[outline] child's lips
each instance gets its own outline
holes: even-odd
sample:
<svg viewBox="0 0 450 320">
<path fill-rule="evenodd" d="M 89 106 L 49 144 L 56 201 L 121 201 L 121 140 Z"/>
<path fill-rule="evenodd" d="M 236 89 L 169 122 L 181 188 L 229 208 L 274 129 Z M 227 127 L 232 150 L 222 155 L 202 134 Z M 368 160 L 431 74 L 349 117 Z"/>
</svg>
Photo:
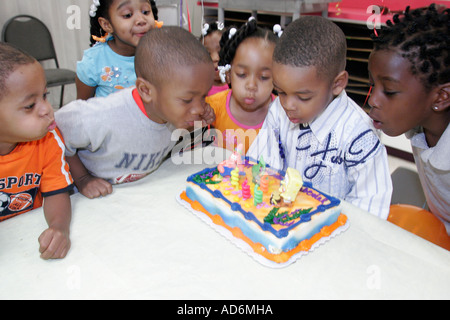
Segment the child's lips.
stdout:
<svg viewBox="0 0 450 320">
<path fill-rule="evenodd" d="M 245 98 L 244 101 L 247 105 L 251 105 L 256 102 L 255 98 Z"/>
<path fill-rule="evenodd" d="M 48 126 L 48 130 L 51 131 L 55 130 L 57 126 L 56 122 L 55 121 L 51 121 L 53 122 Z"/>
<path fill-rule="evenodd" d="M 373 124 L 376 129 L 381 129 L 383 124 L 382 122 L 378 121 L 373 119 Z"/>
<path fill-rule="evenodd" d="M 383 125 L 383 123 L 375 118 L 372 114 L 369 113 L 369 115 L 373 122 L 374 127 L 377 129 L 381 129 Z"/>
</svg>

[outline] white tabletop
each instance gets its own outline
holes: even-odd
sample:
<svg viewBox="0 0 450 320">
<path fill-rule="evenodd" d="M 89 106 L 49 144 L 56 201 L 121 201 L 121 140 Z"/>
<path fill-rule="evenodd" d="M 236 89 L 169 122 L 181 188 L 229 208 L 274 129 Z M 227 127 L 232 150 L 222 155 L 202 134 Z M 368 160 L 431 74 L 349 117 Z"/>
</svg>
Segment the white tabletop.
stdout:
<svg viewBox="0 0 450 320">
<path fill-rule="evenodd" d="M 450 253 L 387 222 L 379 219 L 344 202 L 342 211 L 348 216 L 350 223 L 349 229 L 284 269 L 271 269 L 258 263 L 179 204 L 175 198 L 184 188 L 186 177 L 206 167 L 212 167 L 211 158 L 202 155 L 214 155 L 219 158 L 222 153 L 211 147 L 164 162 L 158 170 L 141 181 L 114 187 L 114 192 L 108 197 L 90 200 L 79 194 L 72 195 L 73 217 L 71 228 L 72 247 L 66 259 L 46 261 L 39 259 L 38 237 L 47 226 L 41 209 L 11 219 L 0 223 L 0 299 L 277 299 L 450 299 Z M 203 164 L 179 164 L 184 161 Z"/>
</svg>

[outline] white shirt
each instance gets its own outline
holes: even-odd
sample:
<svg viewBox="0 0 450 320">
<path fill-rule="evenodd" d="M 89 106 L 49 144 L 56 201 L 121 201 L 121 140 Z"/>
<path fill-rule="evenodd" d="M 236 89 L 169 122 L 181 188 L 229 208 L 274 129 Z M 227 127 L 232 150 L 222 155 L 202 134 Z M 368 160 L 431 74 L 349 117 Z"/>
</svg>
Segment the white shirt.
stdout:
<svg viewBox="0 0 450 320">
<path fill-rule="evenodd" d="M 290 122 L 278 98 L 273 102 L 260 132 L 250 148 L 247 155 L 252 158 L 259 160 L 260 156 L 271 166 L 284 171 L 290 166 L 300 171 L 305 181 L 310 181 L 314 187 L 323 192 L 347 201 L 383 219 L 388 217 L 392 191 L 392 184 L 388 165 L 386 148 L 381 143 L 367 114 L 352 100 L 343 91 L 306 129 L 300 129 L 300 126 Z"/>
<path fill-rule="evenodd" d="M 449 124 L 436 145 L 431 148 L 427 144 L 424 132 L 416 130 L 409 131 L 406 135 L 410 140 L 412 147 L 413 153 L 419 176 L 430 211 L 443 221 L 449 235 L 450 235 L 450 146 L 450 127 Z"/>
</svg>

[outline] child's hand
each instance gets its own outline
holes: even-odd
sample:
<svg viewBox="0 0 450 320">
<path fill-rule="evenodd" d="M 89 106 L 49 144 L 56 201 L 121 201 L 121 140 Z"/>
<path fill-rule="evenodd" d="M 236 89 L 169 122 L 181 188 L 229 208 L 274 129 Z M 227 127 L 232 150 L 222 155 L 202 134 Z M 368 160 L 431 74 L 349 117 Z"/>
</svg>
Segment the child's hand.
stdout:
<svg viewBox="0 0 450 320">
<path fill-rule="evenodd" d="M 40 244 L 39 250 L 41 254 L 41 258 L 45 260 L 52 259 L 61 259 L 65 257 L 70 248 L 71 244 L 68 232 L 64 232 L 64 231 L 53 228 L 49 228 L 43 232 L 40 236 L 38 240 Z"/>
<path fill-rule="evenodd" d="M 214 111 L 209 104 L 206 104 L 205 110 L 202 116 L 202 122 L 203 126 L 206 126 L 211 124 L 214 122 L 216 117 Z"/>
<path fill-rule="evenodd" d="M 40 244 L 39 250 L 41 254 L 41 258 L 46 260 L 49 259 L 61 259 L 65 257 L 70 248 L 71 243 L 69 237 L 70 232 L 71 210 L 71 203 L 69 193 L 65 192 L 50 196 L 44 198 L 44 203 L 43 205 L 45 217 L 49 226 L 50 227 L 41 234 L 38 240 Z"/>
<path fill-rule="evenodd" d="M 81 194 L 85 196 L 90 199 L 99 198 L 97 197 L 106 196 L 112 193 L 113 189 L 111 184 L 105 180 L 100 178 L 94 177 L 90 175 L 86 175 L 76 181 L 76 185 Z"/>
</svg>

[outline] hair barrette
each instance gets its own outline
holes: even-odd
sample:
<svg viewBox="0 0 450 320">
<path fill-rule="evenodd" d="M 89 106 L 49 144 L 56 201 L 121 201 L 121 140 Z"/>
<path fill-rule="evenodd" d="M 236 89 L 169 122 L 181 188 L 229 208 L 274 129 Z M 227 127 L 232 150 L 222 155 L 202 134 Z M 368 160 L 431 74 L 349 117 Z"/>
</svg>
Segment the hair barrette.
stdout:
<svg viewBox="0 0 450 320">
<path fill-rule="evenodd" d="M 205 23 L 202 29 L 202 35 L 205 36 L 206 36 L 209 29 L 209 24 L 207 23 Z"/>
<path fill-rule="evenodd" d="M 233 29 L 232 27 L 229 31 L 229 35 L 228 36 L 230 40 L 236 33 L 237 31 L 237 29 L 233 27 Z"/>
<path fill-rule="evenodd" d="M 222 82 L 222 83 L 226 83 L 226 72 L 227 72 L 231 69 L 231 65 L 229 64 L 224 65 L 226 66 L 218 66 L 219 74 L 220 78 Z"/>
<path fill-rule="evenodd" d="M 282 37 L 281 36 L 283 33 L 281 26 L 282 25 L 277 24 L 275 26 L 274 24 L 273 31 L 278 37 Z"/>
<path fill-rule="evenodd" d="M 217 28 L 220 32 L 221 31 L 223 30 L 225 26 L 223 22 L 216 21 L 218 22 L 216 22 L 217 24 Z"/>
<path fill-rule="evenodd" d="M 96 17 L 97 12 L 98 8 L 100 5 L 100 0 L 93 0 L 93 4 L 90 7 L 89 15 L 93 18 Z"/>
</svg>

